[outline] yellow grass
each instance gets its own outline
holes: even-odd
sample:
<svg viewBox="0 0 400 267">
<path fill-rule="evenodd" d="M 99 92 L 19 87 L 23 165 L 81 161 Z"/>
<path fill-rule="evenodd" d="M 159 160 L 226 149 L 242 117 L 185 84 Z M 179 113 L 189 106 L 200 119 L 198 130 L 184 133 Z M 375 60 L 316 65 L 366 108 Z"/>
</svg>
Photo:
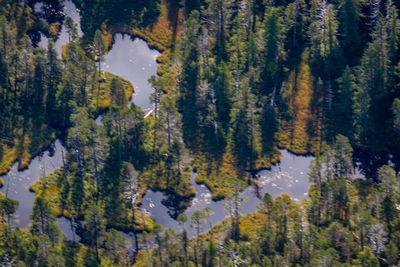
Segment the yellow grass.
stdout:
<svg viewBox="0 0 400 267">
<path fill-rule="evenodd" d="M 13 164 L 17 161 L 19 162 L 18 167 L 19 170 L 26 168 L 29 164 L 33 156 L 37 154 L 51 144 L 51 143 L 56 137 L 56 131 L 52 128 L 44 124 L 43 124 L 38 127 L 34 126 L 31 119 L 28 123 L 27 130 L 23 131 L 20 124 L 23 120 L 21 115 L 14 124 L 15 128 L 11 129 L 16 135 L 12 142 L 0 141 L 0 145 L 2 148 L 3 154 L 0 160 L 0 174 L 4 174 L 8 172 Z"/>
<path fill-rule="evenodd" d="M 92 89 L 92 93 L 94 105 L 99 109 L 102 110 L 110 107 L 111 103 L 111 94 L 110 90 L 111 86 L 111 82 L 114 77 L 116 77 L 121 80 L 123 87 L 124 85 L 125 95 L 128 100 L 132 97 L 134 91 L 134 87 L 131 82 L 128 81 L 118 76 L 108 72 L 102 71 L 102 75 L 100 83 L 100 88 L 99 92 L 97 92 L 98 88 L 98 86 L 96 83 Z M 98 104 L 97 101 L 97 95 L 98 94 L 99 98 L 98 99 Z"/>
<path fill-rule="evenodd" d="M 193 159 L 192 165 L 196 170 L 197 174 L 196 178 L 196 182 L 205 184 L 212 193 L 212 198 L 216 200 L 224 198 L 231 193 L 234 189 L 236 179 L 239 179 L 245 182 L 249 182 L 250 174 L 246 170 L 240 169 L 237 160 L 233 154 L 232 149 L 228 147 L 227 151 L 223 154 L 222 159 L 214 159 L 214 156 L 209 154 L 196 151 L 192 151 Z M 256 151 L 255 160 L 253 170 L 267 169 L 270 168 L 272 164 L 278 162 L 280 159 L 280 154 L 278 149 L 274 148 L 270 155 L 261 154 L 261 151 Z M 259 140 L 255 140 L 256 143 L 261 141 Z"/>
<path fill-rule="evenodd" d="M 170 62 L 171 52 L 173 52 L 175 45 L 181 36 L 183 28 L 184 16 L 182 9 L 175 8 L 166 1 L 162 1 L 162 10 L 160 16 L 152 23 L 145 27 L 133 28 L 128 25 L 119 25 L 114 28 L 109 28 L 105 25 L 103 25 L 103 38 L 106 44 L 106 47 L 109 49 L 112 43 L 113 35 L 117 33 L 129 33 L 133 36 L 139 37 L 145 40 L 149 46 L 156 49 L 162 53 L 157 60 L 161 63 L 158 67 L 157 74 L 165 80 L 165 88 L 162 89 L 166 92 L 170 92 L 175 85 L 176 75 L 176 70 L 172 68 Z"/>
<path fill-rule="evenodd" d="M 35 197 L 41 196 L 42 197 L 49 201 L 52 208 L 58 216 L 64 216 L 71 219 L 73 215 L 67 210 L 61 208 L 61 194 L 60 181 L 62 173 L 60 169 L 56 169 L 53 173 L 50 173 L 42 177 L 37 181 L 29 186 L 30 191 L 34 192 Z M 154 221 L 140 210 L 136 210 L 135 213 L 136 222 L 133 225 L 129 220 L 123 221 L 113 220 L 113 224 L 109 226 L 119 229 L 131 231 L 133 228 L 137 231 L 141 231 L 150 229 L 154 226 Z M 131 210 L 128 210 L 128 212 L 124 218 L 131 218 L 132 216 Z M 74 215 L 79 217 L 84 215 L 84 213 Z"/>
<path fill-rule="evenodd" d="M 290 107 L 292 112 L 292 118 L 288 120 L 281 120 L 277 137 L 280 147 L 283 147 L 295 153 L 301 154 L 312 153 L 316 152 L 319 148 L 321 144 L 322 129 L 323 129 L 322 119 L 317 109 L 314 109 L 312 102 L 314 91 L 314 78 L 311 73 L 309 65 L 307 63 L 307 53 L 304 53 L 302 57 L 302 61 L 298 69 L 291 72 L 288 76 L 284 96 Z"/>
</svg>

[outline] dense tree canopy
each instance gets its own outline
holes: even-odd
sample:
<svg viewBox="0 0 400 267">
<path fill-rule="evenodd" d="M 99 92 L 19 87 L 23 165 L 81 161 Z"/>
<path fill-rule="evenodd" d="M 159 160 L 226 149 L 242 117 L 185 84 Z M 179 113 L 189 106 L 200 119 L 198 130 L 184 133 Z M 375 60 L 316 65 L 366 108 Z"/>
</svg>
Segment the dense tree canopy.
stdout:
<svg viewBox="0 0 400 267">
<path fill-rule="evenodd" d="M 78 36 L 77 24 L 62 13 L 63 1 L 53 0 L 41 1 L 40 10 L 34 9 L 38 1 L 18 1 L 0 0 L 0 173 L 6 173 L 17 160 L 21 169 L 57 137 L 63 140 L 62 166 L 53 173 L 44 176 L 30 188 L 35 194 L 29 230 L 12 226 L 20 203 L 0 193 L 0 262 L 2 266 L 147 266 L 393 266 L 399 265 L 400 229 L 400 103 L 399 2 L 346 0 L 283 0 L 273 1 L 251 0 L 158 0 L 144 1 L 112 0 L 74 1 L 80 9 L 82 37 Z M 156 47 L 163 48 L 157 75 L 150 77 L 152 111 L 147 114 L 130 100 L 134 88 L 128 81 L 101 69 L 115 32 L 138 34 Z M 306 199 L 296 201 L 286 194 L 274 198 L 268 193 L 260 197 L 259 211 L 241 216 L 243 200 L 240 194 L 248 185 L 257 183 L 252 174 L 279 161 L 279 147 L 295 153 L 315 155 L 308 172 L 311 185 Z M 183 213 L 195 194 L 190 182 L 192 170 L 196 172 L 196 181 L 204 183 L 211 192 L 213 200 L 223 198 L 229 217 L 206 233 L 201 233 L 214 211 L 208 207 L 201 211 L 194 211 L 190 217 Z M 181 229 L 178 233 L 162 227 L 143 210 L 141 200 L 148 189 L 164 191 L 168 197 L 165 201 Z M 57 225 L 57 215 L 67 217 L 74 233 L 71 241 L 67 241 Z M 68 40 L 58 56 L 54 43 L 62 26 L 66 28 Z M 41 33 L 50 38 L 47 47 L 37 47 Z M 133 240 L 125 239 L 117 230 L 133 233 Z M 197 235 L 193 238 L 187 237 L 189 224 Z M 360 170 L 366 179 L 356 178 Z M 78 234 L 82 242 L 75 242 Z"/>
</svg>

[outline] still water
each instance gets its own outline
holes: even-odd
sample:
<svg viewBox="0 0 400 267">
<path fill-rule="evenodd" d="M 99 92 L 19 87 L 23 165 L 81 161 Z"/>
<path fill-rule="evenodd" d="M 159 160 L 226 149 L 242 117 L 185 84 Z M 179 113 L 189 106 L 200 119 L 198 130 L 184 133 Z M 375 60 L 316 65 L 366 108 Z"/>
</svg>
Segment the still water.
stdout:
<svg viewBox="0 0 400 267">
<path fill-rule="evenodd" d="M 82 32 L 80 26 L 80 16 L 79 11 L 76 7 L 72 1 L 68 0 L 69 1 L 64 1 L 64 11 L 65 17 L 67 16 L 71 17 L 76 24 L 77 25 L 78 35 L 82 37 Z M 68 34 L 64 25 L 60 26 L 62 27 L 59 35 L 58 38 L 55 43 L 55 48 L 58 53 L 59 57 L 61 57 L 62 46 L 70 41 L 69 40 Z M 41 41 L 39 42 L 39 46 L 40 46 L 47 49 L 48 45 L 48 41 L 47 37 L 42 34 L 41 35 Z M 42 13 L 42 9 L 43 3 L 39 2 L 35 4 L 34 8 L 36 13 L 40 14 L 41 11 Z"/>
<path fill-rule="evenodd" d="M 267 192 L 275 198 L 283 193 L 289 194 L 293 199 L 298 201 L 306 197 L 310 183 L 308 180 L 308 171 L 310 163 L 313 157 L 299 156 L 293 154 L 285 150 L 280 150 L 281 154 L 281 162 L 275 165 L 269 170 L 260 171 L 257 175 L 258 187 L 252 186 L 247 187 L 241 194 L 243 201 L 241 210 L 241 214 L 247 214 L 256 211 L 261 197 Z M 214 214 L 210 216 L 208 224 L 203 225 L 203 232 L 209 229 L 210 225 L 214 225 L 220 222 L 229 215 L 225 207 L 223 201 L 213 201 L 211 197 L 211 193 L 204 184 L 197 184 L 195 181 L 195 173 L 192 173 L 191 184 L 196 188 L 196 195 L 192 201 L 190 207 L 183 212 L 189 217 L 197 210 L 202 210 L 207 206 L 213 209 Z M 161 192 L 157 192 L 149 190 L 143 199 L 143 206 L 151 215 L 156 221 L 166 228 L 172 228 L 179 232 L 180 228 L 175 220 L 171 216 L 175 212 L 174 207 L 168 207 L 162 204 L 167 201 L 167 196 Z M 195 235 L 195 230 L 187 226 L 190 237 Z"/>
<path fill-rule="evenodd" d="M 132 39 L 129 35 L 116 34 L 114 37 L 114 43 L 111 49 L 105 57 L 105 61 L 102 68 L 107 71 L 122 77 L 132 83 L 135 91 L 132 98 L 132 102 L 141 107 L 146 114 L 148 112 L 154 107 L 150 102 L 149 98 L 153 90 L 151 86 L 148 82 L 148 80 L 152 75 L 156 75 L 157 71 L 157 64 L 156 60 L 160 53 L 156 50 L 150 49 L 144 40 L 137 38 Z"/>
<path fill-rule="evenodd" d="M 128 35 L 116 34 L 112 48 L 105 57 L 105 60 L 102 65 L 103 70 L 116 74 L 130 81 L 135 86 L 135 92 L 131 100 L 146 112 L 153 108 L 148 98 L 153 91 L 148 81 L 152 75 L 156 75 L 158 51 L 149 48 L 145 41 L 137 38 L 131 39 Z M 269 170 L 265 170 L 258 173 L 258 186 L 249 186 L 242 193 L 243 203 L 240 214 L 246 214 L 256 211 L 261 198 L 267 191 L 274 197 L 287 192 L 294 200 L 299 200 L 307 196 L 308 189 L 310 185 L 307 174 L 312 157 L 294 155 L 285 150 L 281 150 L 281 162 L 275 165 Z M 4 186 L 0 191 L 7 194 L 11 198 L 19 200 L 19 209 L 11 224 L 24 228 L 29 227 L 31 210 L 33 206 L 34 196 L 28 189 L 29 185 L 35 182 L 43 175 L 49 173 L 62 166 L 62 155 L 64 148 L 60 140 L 56 140 L 49 150 L 34 158 L 26 170 L 19 172 L 15 163 L 9 173 L 1 177 L 4 181 Z M 203 226 L 202 232 L 208 230 L 210 226 L 220 222 L 229 215 L 222 201 L 212 201 L 210 192 L 205 185 L 195 183 L 195 173 L 192 173 L 191 182 L 196 190 L 196 196 L 191 200 L 191 204 L 184 212 L 190 218 L 194 211 L 203 209 L 208 206 L 214 210 L 214 214 L 210 216 L 210 222 Z M 143 208 L 147 210 L 153 218 L 165 228 L 172 228 L 179 232 L 180 227 L 171 215 L 176 212 L 176 207 L 167 204 L 169 197 L 162 193 L 149 190 L 143 199 Z M 66 15 L 72 17 L 77 24 L 81 37 L 79 12 L 71 1 L 65 1 L 64 11 Z M 61 229 L 66 235 L 68 239 L 72 240 L 72 232 L 69 221 L 64 218 L 58 218 L 58 223 Z M 63 27 L 55 46 L 60 54 L 62 45 L 68 42 L 68 35 Z M 40 45 L 47 48 L 47 38 L 42 38 Z M 190 236 L 194 236 L 194 230 L 187 226 Z M 100 125 L 103 116 L 99 116 L 96 120 Z M 34 8 L 40 10 L 40 4 Z"/>
<path fill-rule="evenodd" d="M 148 47 L 145 41 L 138 39 L 133 40 L 129 37 L 118 34 L 115 37 L 112 48 L 106 56 L 103 65 L 103 69 L 123 77 L 131 82 L 135 87 L 135 93 L 133 96 L 132 101 L 141 107 L 145 112 L 151 110 L 152 106 L 149 100 L 149 97 L 152 91 L 151 85 L 147 81 L 151 75 L 156 75 L 157 65 L 156 58 L 159 54 L 159 52 Z M 50 149 L 33 158 L 27 169 L 18 172 L 18 165 L 16 162 L 7 174 L 1 177 L 4 182 L 4 187 L 0 191 L 7 195 L 11 198 L 19 201 L 19 206 L 16 214 L 13 219 L 11 225 L 23 228 L 29 227 L 30 221 L 30 215 L 32 211 L 34 199 L 34 194 L 29 191 L 29 185 L 35 182 L 42 176 L 53 171 L 62 166 L 62 154 L 65 150 L 60 140 L 56 140 L 51 146 Z M 78 26 L 79 36 L 83 35 L 80 28 L 80 18 L 79 11 L 71 1 L 64 1 L 64 10 L 65 16 L 70 16 Z M 63 217 L 59 217 L 57 222 L 61 230 L 65 233 L 67 238 L 72 240 L 72 232 L 69 220 Z M 68 34 L 63 26 L 59 36 L 55 44 L 57 52 L 60 56 L 62 46 L 68 42 Z M 42 35 L 40 46 L 47 48 L 47 38 Z M 42 6 L 40 2 L 35 5 L 35 11 L 40 12 Z M 96 120 L 100 125 L 103 116 L 100 116 Z M 75 236 L 75 240 L 79 240 L 79 237 Z"/>
<path fill-rule="evenodd" d="M 11 225 L 23 228 L 28 228 L 30 223 L 30 215 L 32 211 L 34 199 L 34 194 L 29 191 L 29 186 L 37 181 L 42 176 L 49 173 L 62 166 L 62 154 L 66 152 L 60 140 L 57 139 L 54 143 L 51 144 L 50 148 L 46 151 L 33 158 L 27 169 L 18 172 L 18 163 L 15 163 L 7 174 L 0 177 L 4 180 L 4 185 L 0 190 L 4 194 L 11 198 L 19 201 L 19 205 L 16 214 L 12 220 Z M 63 227 L 64 232 L 68 238 L 72 235 L 71 228 Z M 58 218 L 59 225 L 62 224 L 66 224 L 66 219 L 62 218 Z"/>
</svg>

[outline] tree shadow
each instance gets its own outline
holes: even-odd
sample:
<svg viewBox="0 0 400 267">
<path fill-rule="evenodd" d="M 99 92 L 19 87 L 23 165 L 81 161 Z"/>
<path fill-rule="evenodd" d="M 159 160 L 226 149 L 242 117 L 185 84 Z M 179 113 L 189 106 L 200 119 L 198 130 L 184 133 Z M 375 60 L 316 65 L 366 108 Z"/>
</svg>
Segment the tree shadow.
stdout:
<svg viewBox="0 0 400 267">
<path fill-rule="evenodd" d="M 167 192 L 166 196 L 168 197 L 160 202 L 168 209 L 168 213 L 170 217 L 176 220 L 179 214 L 183 213 L 190 205 L 191 201 L 194 197 L 187 198 L 183 198 L 176 195 L 171 192 Z"/>
<path fill-rule="evenodd" d="M 172 35 L 171 50 L 174 51 L 175 49 L 176 39 L 178 30 L 178 26 L 179 16 L 180 5 L 178 1 L 168 0 L 166 1 L 167 7 L 167 17 L 170 27 L 172 27 Z"/>
</svg>

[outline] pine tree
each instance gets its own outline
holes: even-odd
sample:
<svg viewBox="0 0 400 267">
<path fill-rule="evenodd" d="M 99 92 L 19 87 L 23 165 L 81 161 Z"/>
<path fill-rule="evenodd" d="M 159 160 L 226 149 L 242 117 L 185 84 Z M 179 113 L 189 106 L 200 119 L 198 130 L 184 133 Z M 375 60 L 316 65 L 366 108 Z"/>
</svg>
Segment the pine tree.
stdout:
<svg viewBox="0 0 400 267">
<path fill-rule="evenodd" d="M 384 20 L 380 19 L 377 24 L 375 30 L 372 35 L 373 39 L 365 51 L 361 61 L 361 65 L 358 74 L 358 79 L 359 87 L 355 94 L 354 106 L 355 115 L 356 133 L 357 139 L 363 143 L 376 143 L 380 140 L 372 137 L 373 135 L 384 136 L 385 127 L 382 127 L 382 120 L 388 112 L 389 108 L 385 102 L 385 98 L 387 94 L 388 68 L 389 59 L 388 56 L 387 33 Z"/>
<path fill-rule="evenodd" d="M 230 113 L 232 106 L 233 95 L 232 90 L 232 83 L 231 85 L 232 78 L 229 71 L 228 67 L 225 62 L 222 61 L 216 70 L 213 84 L 213 88 L 215 93 L 216 105 L 216 110 L 218 119 L 218 123 L 222 126 L 221 127 L 226 135 L 227 134 L 230 121 Z"/>
<path fill-rule="evenodd" d="M 48 43 L 47 56 L 47 63 L 48 83 L 47 87 L 48 89 L 46 97 L 46 110 L 49 115 L 53 115 L 56 110 L 56 96 L 58 84 L 61 82 L 61 74 L 62 76 L 61 64 L 57 58 L 57 54 L 54 43 L 51 39 Z"/>
<path fill-rule="evenodd" d="M 341 44 L 346 62 L 347 65 L 353 66 L 357 64 L 362 51 L 362 34 L 360 31 L 359 22 L 360 24 L 360 4 L 358 0 L 345 0 L 342 5 L 340 10 L 339 17 L 340 26 L 339 29 L 341 40 Z"/>
<path fill-rule="evenodd" d="M 19 203 L 18 201 L 7 197 L 0 196 L 0 214 L 3 220 L 3 222 L 8 222 L 6 223 L 10 224 L 12 216 L 17 210 Z"/>
<path fill-rule="evenodd" d="M 353 149 L 351 145 L 350 144 L 349 139 L 342 135 L 338 135 L 337 137 L 336 135 L 335 146 L 335 174 L 337 177 L 348 178 L 353 172 Z"/>
<path fill-rule="evenodd" d="M 261 74 L 261 84 L 260 93 L 263 95 L 267 95 L 271 94 L 270 102 L 272 107 L 275 102 L 275 98 L 278 93 L 277 91 L 278 89 L 281 70 L 281 62 L 283 54 L 282 47 L 282 30 L 281 19 L 279 16 L 278 9 L 274 8 L 269 9 L 271 10 L 267 10 L 265 18 L 265 37 L 266 44 L 264 60 L 264 68 Z"/>
<path fill-rule="evenodd" d="M 111 96 L 111 103 L 112 105 L 124 107 L 127 106 L 127 100 L 124 88 L 120 78 L 118 78 L 114 77 L 111 82 L 110 90 Z"/>
<path fill-rule="evenodd" d="M 34 233 L 44 233 L 49 234 L 51 225 L 55 222 L 56 218 L 54 211 L 51 209 L 50 204 L 47 200 L 41 197 L 37 197 L 35 200 L 31 216 L 32 221 L 31 228 Z"/>
<path fill-rule="evenodd" d="M 103 212 L 99 207 L 95 206 L 92 206 L 88 208 L 88 212 L 85 216 L 84 232 L 84 236 L 90 246 L 94 246 L 96 251 L 96 255 L 98 258 L 98 249 L 102 244 L 104 240 L 105 236 L 105 220 L 103 216 Z"/>
<path fill-rule="evenodd" d="M 356 78 L 349 66 L 347 66 L 344 71 L 342 75 L 338 80 L 339 87 L 336 104 L 333 108 L 334 108 L 334 121 L 332 127 L 335 127 L 335 132 L 342 134 L 347 137 L 352 138 L 353 136 L 353 131 L 354 113 L 353 109 L 354 103 L 354 95 L 357 90 Z"/>
<path fill-rule="evenodd" d="M 95 55 L 95 60 L 98 64 L 98 77 L 97 99 L 96 104 L 97 102 L 97 107 L 99 104 L 99 95 L 100 91 L 101 75 L 101 64 L 104 58 L 104 56 L 106 52 L 105 42 L 104 41 L 102 32 L 98 29 L 95 33 L 93 41 L 93 47 Z"/>
<path fill-rule="evenodd" d="M 33 104 L 39 107 L 43 107 L 44 96 L 46 95 L 47 89 L 47 84 L 46 82 L 47 78 L 46 63 L 45 52 L 43 48 L 36 48 L 34 52 L 33 61 L 34 66 L 32 96 L 32 100 Z"/>
<path fill-rule="evenodd" d="M 64 25 L 68 34 L 68 38 L 69 42 L 74 41 L 78 38 L 78 35 L 77 24 L 75 24 L 72 18 L 68 16 L 65 19 Z"/>
<path fill-rule="evenodd" d="M 199 56 L 196 46 L 190 45 L 188 48 L 188 52 L 184 58 L 183 67 L 182 65 L 183 70 L 181 76 L 180 89 L 179 109 L 182 114 L 182 122 L 183 124 L 182 128 L 184 136 L 189 143 L 194 141 L 196 138 L 198 116 L 196 108 L 196 92 L 198 84 L 199 67 L 197 63 Z"/>
<path fill-rule="evenodd" d="M 252 105 L 249 100 L 249 91 L 247 88 L 243 91 L 244 97 L 243 103 L 239 103 L 240 107 L 234 119 L 234 122 L 232 135 L 232 139 L 234 146 L 233 150 L 236 156 L 237 161 L 237 165 L 242 168 L 247 168 L 252 166 L 251 160 L 253 159 L 254 153 L 253 141 L 254 137 L 252 131 L 253 115 L 251 111 Z"/>
</svg>

